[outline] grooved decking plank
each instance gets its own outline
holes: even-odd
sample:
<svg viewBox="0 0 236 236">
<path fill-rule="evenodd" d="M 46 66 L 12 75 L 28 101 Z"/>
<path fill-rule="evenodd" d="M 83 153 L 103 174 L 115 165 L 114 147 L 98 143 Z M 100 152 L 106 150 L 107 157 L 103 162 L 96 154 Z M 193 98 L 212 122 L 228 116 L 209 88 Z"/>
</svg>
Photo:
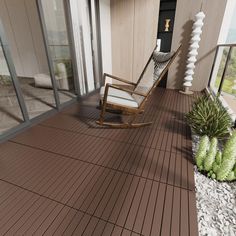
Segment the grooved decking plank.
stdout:
<svg viewBox="0 0 236 236">
<path fill-rule="evenodd" d="M 194 236 L 198 234 L 193 164 L 191 146 L 191 133 L 185 122 L 185 115 L 193 101 L 195 97 L 181 95 L 176 91 L 157 88 L 148 102 L 144 113 L 138 117 L 139 121 L 153 121 L 152 126 L 138 129 L 109 129 L 100 127 L 95 124 L 100 112 L 96 107 L 98 96 L 94 95 L 82 102 L 73 105 L 38 125 L 31 128 L 9 141 L 0 145 L 0 234 L 16 235 L 88 235 L 104 236 L 117 235 L 147 236 L 156 235 L 167 235 Z M 119 114 L 108 114 L 105 119 L 120 120 Z"/>
</svg>

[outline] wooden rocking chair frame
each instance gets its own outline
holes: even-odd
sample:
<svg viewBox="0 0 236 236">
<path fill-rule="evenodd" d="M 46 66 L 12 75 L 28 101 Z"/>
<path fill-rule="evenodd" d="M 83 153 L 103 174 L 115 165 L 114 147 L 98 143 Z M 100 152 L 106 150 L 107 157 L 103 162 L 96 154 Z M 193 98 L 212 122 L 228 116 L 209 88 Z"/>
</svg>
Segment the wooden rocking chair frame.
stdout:
<svg viewBox="0 0 236 236">
<path fill-rule="evenodd" d="M 156 47 L 155 48 L 151 55 L 142 72 L 137 82 L 135 83 L 129 81 L 110 74 L 104 73 L 103 78 L 105 83 L 106 77 L 109 77 L 113 79 L 124 83 L 130 86 L 133 86 L 133 89 L 121 87 L 120 86 L 107 83 L 105 87 L 105 93 L 104 91 L 103 101 L 101 104 L 101 111 L 99 120 L 96 123 L 103 126 L 106 126 L 114 128 L 135 128 L 147 126 L 152 124 L 152 122 L 138 123 L 134 123 L 135 119 L 136 119 L 137 115 L 144 112 L 144 107 L 146 102 L 153 91 L 163 78 L 166 73 L 178 54 L 180 50 L 181 46 L 180 45 L 165 67 L 162 71 L 157 80 L 146 94 L 141 92 L 135 91 L 134 91 L 142 79 L 145 72 L 148 66 L 151 61 L 153 56 L 153 52 L 155 51 Z M 120 105 L 113 103 L 107 101 L 108 93 L 110 88 L 112 88 L 130 93 L 144 97 L 144 98 L 137 108 L 130 107 L 128 106 Z M 104 116 L 107 110 L 110 110 L 108 109 L 121 111 L 123 112 L 127 115 L 131 115 L 131 119 L 127 122 L 123 123 L 104 122 Z"/>
</svg>

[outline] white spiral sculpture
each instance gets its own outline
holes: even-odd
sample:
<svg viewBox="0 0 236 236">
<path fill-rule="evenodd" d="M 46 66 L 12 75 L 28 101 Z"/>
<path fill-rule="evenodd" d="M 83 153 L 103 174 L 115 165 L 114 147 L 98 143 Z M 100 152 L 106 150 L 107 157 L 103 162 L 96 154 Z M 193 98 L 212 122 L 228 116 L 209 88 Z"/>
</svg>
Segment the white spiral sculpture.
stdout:
<svg viewBox="0 0 236 236">
<path fill-rule="evenodd" d="M 184 81 L 183 85 L 184 89 L 184 92 L 182 92 L 186 94 L 190 94 L 194 93 L 189 90 L 192 85 L 193 78 L 195 66 L 195 62 L 197 61 L 197 58 L 196 58 L 198 54 L 199 43 L 201 39 L 200 37 L 202 32 L 203 22 L 204 17 L 205 19 L 205 14 L 201 11 L 195 15 L 195 21 L 193 25 L 190 44 L 188 56 L 186 69 Z"/>
</svg>

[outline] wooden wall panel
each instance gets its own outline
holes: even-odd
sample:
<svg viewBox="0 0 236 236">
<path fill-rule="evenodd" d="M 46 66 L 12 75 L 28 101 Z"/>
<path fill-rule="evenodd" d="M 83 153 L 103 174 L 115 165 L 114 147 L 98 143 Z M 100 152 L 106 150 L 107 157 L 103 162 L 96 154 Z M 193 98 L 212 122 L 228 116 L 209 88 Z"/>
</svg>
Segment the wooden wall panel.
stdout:
<svg viewBox="0 0 236 236">
<path fill-rule="evenodd" d="M 193 85 L 191 89 L 196 91 L 200 91 L 206 87 L 209 77 L 213 60 L 214 48 L 216 47 L 222 22 L 227 0 L 207 0 L 203 2 L 202 9 L 207 17 L 204 20 L 203 32 L 201 38 L 199 52 L 197 59 L 194 78 Z M 175 50 L 178 46 L 178 45 L 182 44 L 182 48 L 179 55 L 174 63 L 169 70 L 167 84 L 167 88 L 174 89 L 182 89 L 183 80 L 186 67 L 186 63 L 189 46 L 190 38 L 191 38 L 192 26 L 195 14 L 200 11 L 201 7 L 201 1 L 189 0 L 178 0 L 177 4 L 174 29 L 172 43 L 172 50 Z"/>
<path fill-rule="evenodd" d="M 111 0 L 111 20 L 112 42 L 112 69 L 113 74 L 127 79 L 131 81 L 136 82 L 146 63 L 156 43 L 157 32 L 159 12 L 159 0 Z"/>
<path fill-rule="evenodd" d="M 159 0 L 145 0 L 147 1 L 139 0 L 135 0 L 134 28 L 134 32 L 133 65 L 133 81 L 136 82 L 142 71 L 156 44 L 157 33 L 159 12 Z"/>
<path fill-rule="evenodd" d="M 133 47 L 134 13 L 134 0 L 111 0 L 111 22 L 112 44 L 112 72 L 113 74 L 129 80 L 132 80 L 133 53 Z"/>
</svg>

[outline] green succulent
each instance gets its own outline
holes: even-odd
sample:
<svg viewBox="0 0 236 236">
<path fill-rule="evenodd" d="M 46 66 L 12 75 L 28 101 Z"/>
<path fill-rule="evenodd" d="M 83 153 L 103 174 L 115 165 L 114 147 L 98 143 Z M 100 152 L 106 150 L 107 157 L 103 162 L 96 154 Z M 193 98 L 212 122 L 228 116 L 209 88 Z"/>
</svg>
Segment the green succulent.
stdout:
<svg viewBox="0 0 236 236">
<path fill-rule="evenodd" d="M 196 163 L 199 170 L 202 170 L 203 168 L 203 166 L 204 160 L 207 154 L 208 144 L 209 146 L 209 140 L 208 136 L 204 135 L 206 136 L 201 137 L 198 149 L 196 155 Z"/>
<path fill-rule="evenodd" d="M 216 155 L 215 161 L 219 166 L 221 164 L 222 160 L 222 152 L 220 151 L 218 151 Z"/>
<path fill-rule="evenodd" d="M 222 156 L 222 162 L 216 173 L 217 177 L 218 180 L 222 181 L 227 180 L 228 176 L 231 180 L 233 174 L 229 172 L 234 172 L 233 169 L 235 165 L 236 161 L 236 131 L 234 131 L 232 135 L 228 141 L 226 142 Z"/>
<path fill-rule="evenodd" d="M 212 169 L 212 166 L 215 160 L 215 159 L 217 152 L 218 142 L 217 138 L 212 138 L 210 145 L 209 150 L 205 158 L 204 163 L 204 170 L 209 171 Z"/>
<path fill-rule="evenodd" d="M 221 181 L 231 181 L 236 180 L 236 131 L 233 131 L 232 136 L 229 138 L 224 147 L 223 152 L 217 151 L 218 147 L 218 142 L 216 138 L 213 138 L 209 145 L 209 139 L 207 135 L 203 136 L 200 140 L 199 146 L 196 155 L 196 162 L 197 166 L 200 171 L 205 171 L 208 177 L 214 179 Z"/>
</svg>

